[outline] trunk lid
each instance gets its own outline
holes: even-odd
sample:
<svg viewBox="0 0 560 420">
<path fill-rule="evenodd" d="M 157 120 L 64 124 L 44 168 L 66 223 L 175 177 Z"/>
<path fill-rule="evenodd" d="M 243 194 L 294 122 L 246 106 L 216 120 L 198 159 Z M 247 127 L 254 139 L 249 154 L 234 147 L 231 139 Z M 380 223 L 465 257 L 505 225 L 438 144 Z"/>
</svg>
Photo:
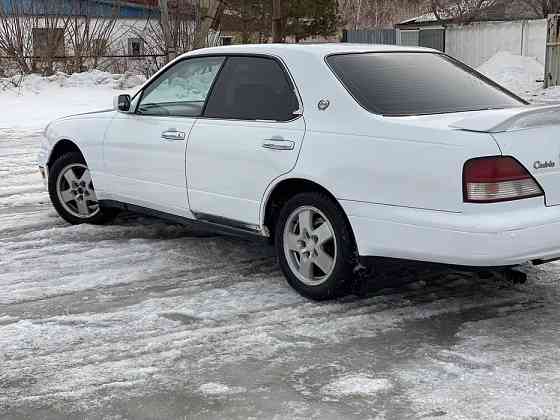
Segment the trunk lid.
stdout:
<svg viewBox="0 0 560 420">
<path fill-rule="evenodd" d="M 560 205 L 560 105 L 555 106 L 524 107 L 500 110 L 494 110 L 471 116 L 452 123 L 451 127 L 462 130 L 488 133 L 492 135 L 505 156 L 512 156 L 522 163 L 542 187 L 545 193 L 546 206 Z"/>
</svg>

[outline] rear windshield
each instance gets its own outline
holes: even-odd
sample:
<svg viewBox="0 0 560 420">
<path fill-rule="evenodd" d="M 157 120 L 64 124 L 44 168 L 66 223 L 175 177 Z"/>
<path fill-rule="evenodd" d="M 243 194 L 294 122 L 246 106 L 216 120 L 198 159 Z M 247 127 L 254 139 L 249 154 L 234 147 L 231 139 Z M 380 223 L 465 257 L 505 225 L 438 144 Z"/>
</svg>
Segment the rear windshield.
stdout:
<svg viewBox="0 0 560 420">
<path fill-rule="evenodd" d="M 390 116 L 398 116 L 449 113 L 489 109 L 509 108 L 524 105 L 522 101 L 484 77 L 443 54 L 405 52 L 403 53 L 369 53 L 334 55 L 327 57 L 327 62 L 338 77 L 358 102 L 370 112 Z"/>
</svg>

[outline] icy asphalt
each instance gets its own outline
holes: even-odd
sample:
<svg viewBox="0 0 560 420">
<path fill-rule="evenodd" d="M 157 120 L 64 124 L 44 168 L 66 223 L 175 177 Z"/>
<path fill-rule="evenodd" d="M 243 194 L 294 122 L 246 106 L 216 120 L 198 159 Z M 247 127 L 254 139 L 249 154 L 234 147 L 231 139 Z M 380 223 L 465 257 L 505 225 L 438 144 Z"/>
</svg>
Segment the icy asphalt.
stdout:
<svg viewBox="0 0 560 420">
<path fill-rule="evenodd" d="M 470 274 L 441 272 L 425 267 L 386 266 L 384 279 L 399 286 L 376 291 L 373 286 L 366 297 L 351 296 L 336 302 L 319 304 L 302 299 L 285 284 L 270 247 L 262 243 L 211 235 L 153 219 L 124 214 L 109 226 L 70 226 L 57 217 L 48 200 L 35 166 L 41 124 L 0 123 L 0 419 L 527 419 L 560 419 L 560 264 L 521 267 L 530 277 L 526 285 L 514 285 L 496 278 L 482 279 Z"/>
</svg>

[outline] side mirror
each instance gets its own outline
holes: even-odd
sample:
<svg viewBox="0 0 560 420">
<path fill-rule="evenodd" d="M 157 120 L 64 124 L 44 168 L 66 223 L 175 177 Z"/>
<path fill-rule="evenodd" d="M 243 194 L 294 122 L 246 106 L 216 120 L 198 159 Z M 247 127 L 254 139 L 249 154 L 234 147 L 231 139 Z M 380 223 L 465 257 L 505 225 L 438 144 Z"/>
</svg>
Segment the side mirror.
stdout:
<svg viewBox="0 0 560 420">
<path fill-rule="evenodd" d="M 122 112 L 129 112 L 131 105 L 131 99 L 130 95 L 126 94 L 122 94 L 117 96 L 114 98 L 114 108 L 119 111 Z"/>
</svg>

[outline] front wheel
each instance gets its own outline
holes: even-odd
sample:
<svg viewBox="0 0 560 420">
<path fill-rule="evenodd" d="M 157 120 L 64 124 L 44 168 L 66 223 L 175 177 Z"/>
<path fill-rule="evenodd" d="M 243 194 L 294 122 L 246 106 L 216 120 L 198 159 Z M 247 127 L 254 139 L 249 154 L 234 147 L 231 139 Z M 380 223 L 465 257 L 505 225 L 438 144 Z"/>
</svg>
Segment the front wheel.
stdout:
<svg viewBox="0 0 560 420">
<path fill-rule="evenodd" d="M 56 160 L 50 169 L 49 173 L 48 188 L 51 201 L 60 216 L 71 224 L 80 224 L 84 223 L 97 224 L 102 223 L 114 217 L 116 211 L 112 209 L 106 209 L 99 206 L 89 170 L 81 154 L 74 152 L 65 154 Z"/>
<path fill-rule="evenodd" d="M 353 237 L 348 223 L 338 205 L 326 195 L 314 192 L 298 194 L 286 203 L 281 211 L 277 225 L 275 242 L 281 268 L 291 286 L 304 296 L 316 300 L 326 300 L 341 296 L 347 292 L 352 277 L 353 261 L 356 253 Z"/>
</svg>

